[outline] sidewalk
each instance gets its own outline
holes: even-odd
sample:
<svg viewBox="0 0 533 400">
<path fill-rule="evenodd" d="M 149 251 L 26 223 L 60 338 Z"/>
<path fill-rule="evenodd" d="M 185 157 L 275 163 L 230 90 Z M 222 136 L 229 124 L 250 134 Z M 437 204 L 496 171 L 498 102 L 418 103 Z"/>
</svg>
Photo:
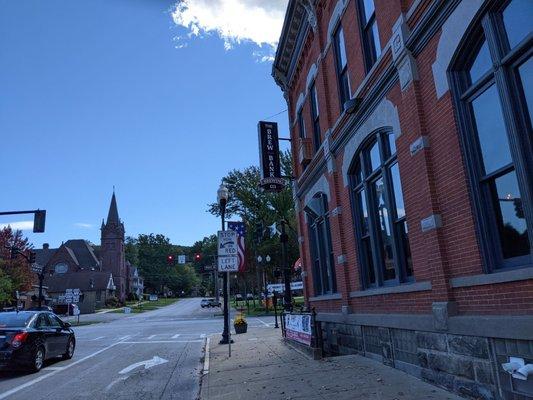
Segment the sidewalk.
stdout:
<svg viewBox="0 0 533 400">
<path fill-rule="evenodd" d="M 419 380 L 398 370 L 386 366 L 371 359 L 356 355 L 337 357 L 314 361 L 282 342 L 280 329 L 264 328 L 250 328 L 247 334 L 233 335 L 232 357 L 228 359 L 228 345 L 218 345 L 218 337 L 212 337 L 210 341 L 208 371 L 203 377 L 200 395 L 200 400 L 280 400 L 295 399 L 316 400 L 321 399 L 350 400 L 461 400 L 456 395 Z"/>
</svg>

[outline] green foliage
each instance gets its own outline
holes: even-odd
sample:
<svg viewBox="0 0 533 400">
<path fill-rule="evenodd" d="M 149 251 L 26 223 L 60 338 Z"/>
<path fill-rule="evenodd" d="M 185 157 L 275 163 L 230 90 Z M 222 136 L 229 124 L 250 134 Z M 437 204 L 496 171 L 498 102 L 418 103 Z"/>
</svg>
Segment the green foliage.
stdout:
<svg viewBox="0 0 533 400">
<path fill-rule="evenodd" d="M 177 265 L 176 263 L 169 265 L 167 261 L 167 256 L 170 255 L 177 257 L 178 254 L 184 254 L 187 248 L 171 244 L 169 239 L 163 235 L 159 234 L 140 234 L 137 239 L 130 239 L 130 246 L 136 248 L 130 251 L 130 254 L 136 254 L 137 266 L 144 280 L 146 292 L 164 293 L 165 289 L 170 289 L 176 294 L 180 294 L 183 292 L 188 296 L 200 283 L 200 279 L 194 268 L 190 265 Z"/>
<path fill-rule="evenodd" d="M 138 254 L 137 239 L 129 236 L 125 238 L 125 259 L 133 265 L 136 267 L 139 261 Z"/>
<path fill-rule="evenodd" d="M 248 277 L 252 277 L 256 267 L 255 255 L 270 255 L 272 259 L 271 265 L 266 268 L 268 280 L 273 281 L 273 266 L 281 266 L 281 249 L 279 236 L 264 239 L 258 245 L 254 237 L 256 223 L 261 222 L 265 228 L 277 222 L 280 230 L 279 221 L 284 220 L 288 222 L 287 231 L 289 239 L 287 248 L 288 252 L 288 263 L 291 267 L 299 256 L 299 249 L 297 239 L 295 212 L 291 180 L 287 180 L 284 190 L 278 193 L 268 193 L 259 187 L 260 177 L 260 169 L 256 166 L 251 166 L 242 170 L 232 170 L 222 179 L 230 194 L 226 207 L 226 218 L 230 219 L 235 216 L 240 217 L 246 224 L 246 237 L 245 241 L 248 255 Z M 292 177 L 292 164 L 290 151 L 280 152 L 280 158 L 283 176 Z M 221 216 L 218 203 L 211 203 L 208 210 L 212 215 Z M 254 283 L 257 287 L 257 278 Z"/>
</svg>

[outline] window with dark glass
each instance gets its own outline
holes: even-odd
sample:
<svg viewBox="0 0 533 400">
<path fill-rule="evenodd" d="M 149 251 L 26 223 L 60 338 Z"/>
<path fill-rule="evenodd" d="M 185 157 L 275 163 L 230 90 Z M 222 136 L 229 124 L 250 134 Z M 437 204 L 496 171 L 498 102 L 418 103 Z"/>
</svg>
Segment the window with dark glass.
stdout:
<svg viewBox="0 0 533 400">
<path fill-rule="evenodd" d="M 315 83 L 313 83 L 310 89 L 311 112 L 313 123 L 313 140 L 315 152 L 319 150 L 321 143 L 321 136 L 319 120 L 319 112 L 317 92 Z"/>
<path fill-rule="evenodd" d="M 413 276 L 412 264 L 399 169 L 396 156 L 396 150 L 394 136 L 391 132 L 380 132 L 356 155 L 350 173 L 356 237 L 359 251 L 359 262 L 363 286 L 365 288 L 397 284 L 411 280 Z"/>
<path fill-rule="evenodd" d="M 304 138 L 306 137 L 306 133 L 305 128 L 303 116 L 302 109 L 300 109 L 297 114 L 298 128 L 299 132 L 299 136 L 300 138 Z"/>
<path fill-rule="evenodd" d="M 381 54 L 381 46 L 376 18 L 374 0 L 358 0 L 358 6 L 361 29 L 361 34 L 365 59 L 365 63 L 367 70 L 370 70 L 375 63 L 377 59 Z"/>
<path fill-rule="evenodd" d="M 313 265 L 312 266 L 314 289 L 315 295 L 331 294 L 336 292 L 336 282 L 334 266 L 334 257 L 331 239 L 329 220 L 329 215 L 327 197 L 322 193 L 316 194 L 306 207 L 305 211 L 307 216 L 310 248 Z"/>
<path fill-rule="evenodd" d="M 533 227 L 533 137 L 531 125 L 531 112 L 533 89 L 531 60 L 533 36 L 531 30 L 533 15 L 533 8 L 529 0 L 514 0 L 496 3 L 480 21 L 478 32 L 473 34 L 471 42 L 466 44 L 462 51 L 464 55 L 451 72 L 455 97 L 471 186 L 475 213 L 487 272 L 509 267 L 529 266 L 533 264 L 532 252 L 533 238 L 531 234 Z"/>
<path fill-rule="evenodd" d="M 341 26 L 339 26 L 336 31 L 334 35 L 334 39 L 336 60 L 336 68 L 339 90 L 340 105 L 341 113 L 344 108 L 344 103 L 350 99 L 350 93 L 348 77 L 347 59 L 345 43 L 343 30 Z"/>
</svg>

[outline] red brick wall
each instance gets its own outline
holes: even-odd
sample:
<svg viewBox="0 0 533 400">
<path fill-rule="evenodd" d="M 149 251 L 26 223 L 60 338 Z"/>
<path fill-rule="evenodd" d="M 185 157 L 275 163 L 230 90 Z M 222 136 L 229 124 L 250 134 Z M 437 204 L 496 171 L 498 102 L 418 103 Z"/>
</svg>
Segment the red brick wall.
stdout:
<svg viewBox="0 0 533 400">
<path fill-rule="evenodd" d="M 338 290 L 343 300 L 315 301 L 310 303 L 319 311 L 340 312 L 342 306 L 349 306 L 353 313 L 430 313 L 433 301 L 455 301 L 461 314 L 524 314 L 533 312 L 533 280 L 459 288 L 450 288 L 450 278 L 483 274 L 483 267 L 472 210 L 469 188 L 450 92 L 437 99 L 432 69 L 440 36 L 438 31 L 416 59 L 420 79 L 402 92 L 398 82 L 385 97 L 396 106 L 400 121 L 401 134 L 396 143 L 416 282 L 431 281 L 432 291 L 350 298 L 348 293 L 361 290 L 357 252 L 349 189 L 345 187 L 342 175 L 343 154 L 342 150 L 336 154 L 334 173 L 324 172 L 330 189 L 329 209 L 341 206 L 342 214 L 330 218 Z M 310 66 L 318 61 L 328 42 L 327 31 L 331 15 L 337 1 L 319 1 L 317 13 L 319 28 L 318 33 L 309 35 L 290 89 L 289 97 L 293 109 L 300 93 L 306 93 L 306 79 Z M 316 81 L 322 134 L 333 128 L 341 113 L 339 101 L 333 46 L 329 46 L 324 58 L 320 59 Z M 350 83 L 353 94 L 365 78 L 365 73 L 359 27 L 354 0 L 350 0 L 341 20 L 346 40 Z M 415 0 L 375 0 L 380 39 L 383 47 L 390 40 L 393 25 L 402 11 L 407 12 Z M 305 271 L 305 292 L 308 297 L 314 296 L 307 227 L 301 202 L 299 217 L 300 233 L 304 240 L 300 247 Z M 392 64 L 392 56 L 389 50 L 383 56 L 360 92 L 363 98 L 385 69 Z M 432 214 L 441 214 L 443 223 L 442 228 L 422 233 L 420 221 Z M 422 135 L 429 137 L 430 147 L 412 156 L 408 147 Z M 422 0 L 408 22 L 412 29 L 431 2 Z M 312 136 L 312 123 L 308 98 L 303 109 L 307 135 Z M 309 175 L 324 157 L 321 151 L 306 169 L 305 176 Z M 347 260 L 337 265 L 337 258 L 343 254 Z M 297 164 L 295 170 L 299 178 L 303 172 Z M 331 134 L 333 139 L 340 131 L 339 127 Z M 293 129 L 293 137 L 297 137 L 299 130 Z"/>
</svg>

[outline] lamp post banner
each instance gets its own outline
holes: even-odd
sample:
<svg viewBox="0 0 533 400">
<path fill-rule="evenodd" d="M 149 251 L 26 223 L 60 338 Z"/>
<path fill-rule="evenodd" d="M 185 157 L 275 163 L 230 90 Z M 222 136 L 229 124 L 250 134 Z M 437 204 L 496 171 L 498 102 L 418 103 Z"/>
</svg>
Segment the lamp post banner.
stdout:
<svg viewBox="0 0 533 400">
<path fill-rule="evenodd" d="M 275 192 L 281 191 L 285 185 L 285 181 L 281 176 L 281 171 L 279 151 L 279 145 L 278 128 L 277 123 L 273 122 L 260 121 L 258 124 L 260 162 L 261 180 L 260 184 L 266 191 Z"/>
<path fill-rule="evenodd" d="M 285 321 L 286 337 L 309 346 L 311 346 L 312 331 L 311 330 L 311 315 L 305 314 L 285 314 Z"/>
</svg>

